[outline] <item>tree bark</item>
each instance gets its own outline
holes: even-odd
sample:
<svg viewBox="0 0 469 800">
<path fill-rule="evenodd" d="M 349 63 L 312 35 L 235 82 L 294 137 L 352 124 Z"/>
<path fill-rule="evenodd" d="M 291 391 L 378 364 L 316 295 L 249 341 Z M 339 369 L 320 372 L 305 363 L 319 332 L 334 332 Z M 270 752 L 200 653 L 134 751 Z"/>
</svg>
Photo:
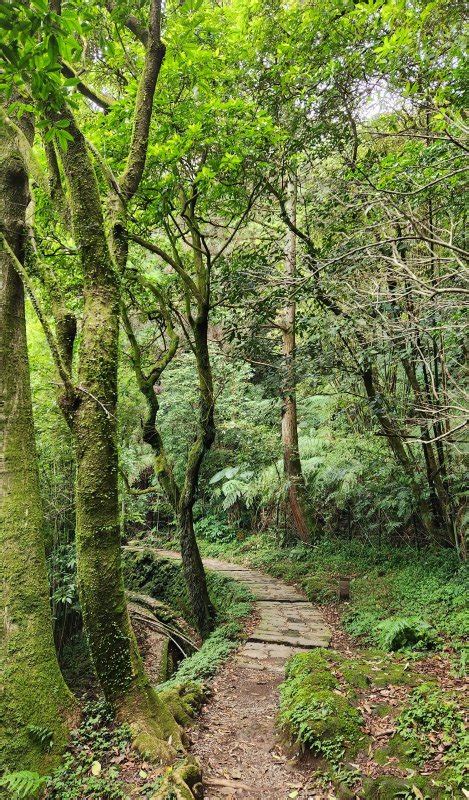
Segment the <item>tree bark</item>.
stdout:
<svg viewBox="0 0 469 800">
<path fill-rule="evenodd" d="M 296 267 L 296 236 L 292 229 L 288 227 L 285 257 L 285 292 L 288 299 L 282 317 L 281 325 L 282 331 L 283 368 L 282 379 L 282 439 L 285 476 L 288 482 L 288 502 L 295 532 L 302 541 L 309 542 L 311 537 L 311 521 L 307 502 L 306 487 L 301 465 L 298 440 L 297 402 L 296 393 L 296 308 L 295 289 Z M 293 178 L 290 185 L 290 201 L 289 216 L 296 227 L 297 179 Z"/>
<path fill-rule="evenodd" d="M 204 455 L 213 442 L 215 437 L 213 399 L 213 386 L 207 340 L 208 326 L 208 308 L 204 308 L 201 314 L 192 323 L 195 339 L 195 350 L 199 380 L 199 429 L 188 455 L 184 483 L 181 489 L 177 483 L 157 425 L 159 405 L 153 386 L 175 354 L 178 346 L 178 340 L 162 301 L 162 306 L 170 341 L 167 351 L 147 376 L 143 372 L 139 347 L 125 308 L 122 309 L 122 318 L 132 349 L 134 366 L 140 390 L 146 399 L 148 414 L 143 426 L 143 437 L 145 442 L 150 445 L 154 453 L 154 467 L 157 478 L 174 512 L 178 528 L 184 576 L 196 625 L 203 639 L 213 630 L 215 611 L 209 597 L 205 573 L 194 530 L 193 512 L 200 470 Z"/>
<path fill-rule="evenodd" d="M 203 459 L 215 440 L 214 403 L 213 382 L 208 345 L 208 324 L 209 308 L 208 303 L 201 303 L 197 317 L 191 323 L 194 337 L 199 386 L 199 419 L 196 439 L 189 452 L 184 483 L 179 503 L 179 524 L 182 558 L 184 573 L 199 632 L 203 638 L 210 633 L 214 626 L 215 610 L 210 600 L 207 587 L 205 573 L 194 530 L 193 511 Z"/>
<path fill-rule="evenodd" d="M 44 525 L 41 505 L 32 408 L 26 334 L 24 290 L 12 258 L 4 246 L 0 245 L 0 580 L 3 631 L 1 641 L 2 690 L 0 696 L 0 769 L 26 769 L 44 772 L 52 768 L 67 743 L 68 728 L 76 714 L 77 706 L 64 681 L 58 664 L 54 645 L 45 554 Z M 28 173 L 21 156 L 14 128 L 0 118 L 0 217 L 4 235 L 18 261 L 23 264 L 27 239 L 26 212 L 29 201 Z M 34 726 L 51 734 L 43 742 L 34 732 Z M 25 132 L 32 141 L 32 129 Z"/>
<path fill-rule="evenodd" d="M 116 415 L 119 318 L 119 285 L 107 242 L 98 185 L 83 136 L 70 113 L 65 111 L 72 139 L 61 157 L 70 191 L 75 238 L 81 257 L 84 280 L 84 309 L 78 357 L 78 399 L 71 415 L 71 427 L 75 438 L 77 471 L 76 490 L 77 525 L 76 536 L 78 583 L 84 623 L 94 667 L 105 696 L 116 707 L 119 718 L 128 722 L 133 730 L 135 746 L 147 756 L 168 761 L 181 743 L 177 726 L 172 715 L 155 693 L 146 677 L 128 614 L 122 573 L 118 487 L 117 419 Z M 166 742 L 172 736 L 172 745 Z"/>
</svg>

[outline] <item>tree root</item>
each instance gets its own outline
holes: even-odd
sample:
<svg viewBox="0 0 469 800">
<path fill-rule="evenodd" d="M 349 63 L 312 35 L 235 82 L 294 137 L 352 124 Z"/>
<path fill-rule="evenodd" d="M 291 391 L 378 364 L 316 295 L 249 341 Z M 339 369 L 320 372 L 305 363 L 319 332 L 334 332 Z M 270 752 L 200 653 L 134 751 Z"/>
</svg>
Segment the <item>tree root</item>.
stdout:
<svg viewBox="0 0 469 800">
<path fill-rule="evenodd" d="M 203 789 L 200 766 L 195 758 L 189 757 L 168 769 L 161 785 L 156 792 L 152 796 L 152 800 L 203 800 Z"/>
<path fill-rule="evenodd" d="M 183 728 L 189 724 L 202 702 L 204 695 L 203 686 L 198 683 L 192 682 L 187 684 L 175 685 L 157 692 L 148 685 L 145 692 L 118 710 L 118 718 L 129 725 L 132 735 L 132 745 L 146 760 L 167 766 L 162 785 L 154 796 L 154 800 L 170 798 L 174 800 L 198 800 L 203 797 L 200 768 L 196 760 L 185 756 L 186 739 Z"/>
<path fill-rule="evenodd" d="M 192 681 L 184 684 L 177 684 L 161 691 L 158 693 L 164 705 L 168 707 L 177 723 L 185 728 L 190 723 L 196 713 L 200 708 L 204 699 L 205 694 L 202 684 L 197 682 Z"/>
</svg>

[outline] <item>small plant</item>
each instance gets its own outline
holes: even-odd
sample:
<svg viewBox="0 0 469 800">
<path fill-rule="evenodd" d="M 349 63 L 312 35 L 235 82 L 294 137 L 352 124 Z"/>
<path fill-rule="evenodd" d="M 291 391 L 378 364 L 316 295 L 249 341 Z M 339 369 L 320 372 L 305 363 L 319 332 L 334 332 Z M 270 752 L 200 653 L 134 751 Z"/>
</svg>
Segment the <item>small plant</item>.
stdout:
<svg viewBox="0 0 469 800">
<path fill-rule="evenodd" d="M 12 798 L 20 798 L 26 800 L 37 797 L 40 790 L 46 782 L 46 777 L 42 776 L 35 772 L 27 771 L 18 771 L 7 774 L 0 778 L 0 786 L 10 790 Z"/>
<path fill-rule="evenodd" d="M 33 738 L 40 743 L 43 749 L 50 749 L 53 744 L 53 735 L 51 731 L 46 727 L 37 726 L 33 725 L 28 725 L 28 731 Z"/>
<path fill-rule="evenodd" d="M 196 528 L 197 534 L 205 540 L 214 544 L 234 541 L 236 537 L 236 532 L 233 527 L 232 527 L 225 522 L 222 522 L 212 515 L 207 515 L 196 522 Z"/>
<path fill-rule="evenodd" d="M 236 466 L 232 467 L 228 467 L 216 473 L 210 480 L 210 485 L 217 485 L 213 495 L 222 499 L 222 507 L 225 511 L 231 508 L 238 500 L 243 500 L 248 509 L 253 501 L 251 490 L 251 485 L 254 474 L 252 470 L 243 466 Z"/>
<path fill-rule="evenodd" d="M 72 733 L 72 744 L 69 752 L 65 754 L 62 764 L 51 776 L 47 782 L 46 793 L 47 800 L 80 800 L 85 796 L 87 800 L 125 800 L 127 796 L 119 776 L 119 769 L 112 761 L 116 753 L 124 753 L 130 742 L 130 731 L 127 725 L 115 727 L 111 707 L 103 700 L 85 705 L 83 719 L 79 728 Z"/>
<path fill-rule="evenodd" d="M 421 619 L 416 617 L 409 617 L 405 618 L 395 617 L 391 617 L 378 624 L 378 643 L 384 650 L 393 651 L 415 647 L 422 649 L 431 649 L 435 646 L 436 640 L 434 629 L 427 623 Z"/>
<path fill-rule="evenodd" d="M 467 751 L 469 738 L 466 732 L 462 714 L 455 700 L 444 693 L 431 684 L 422 684 L 411 693 L 408 705 L 401 712 L 397 720 L 396 729 L 398 733 L 409 745 L 411 750 L 416 749 L 412 746 L 417 744 L 423 752 L 425 758 L 444 748 L 445 753 L 442 759 L 448 768 L 447 776 L 452 782 L 459 786 L 463 785 L 467 772 Z"/>
</svg>

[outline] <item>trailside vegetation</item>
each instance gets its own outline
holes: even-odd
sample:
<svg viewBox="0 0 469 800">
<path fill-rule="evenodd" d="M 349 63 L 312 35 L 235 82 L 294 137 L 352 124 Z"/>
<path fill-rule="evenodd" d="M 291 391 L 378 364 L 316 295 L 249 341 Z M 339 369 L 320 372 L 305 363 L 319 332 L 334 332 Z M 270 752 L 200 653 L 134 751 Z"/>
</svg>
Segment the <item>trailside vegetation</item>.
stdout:
<svg viewBox="0 0 469 800">
<path fill-rule="evenodd" d="M 2 610 L 0 721 L 0 786 L 14 797 L 123 799 L 136 791 L 151 799 L 201 797 L 201 766 L 188 753 L 184 729 L 206 694 L 206 685 L 243 638 L 253 598 L 242 588 L 204 568 L 203 557 L 220 556 L 296 584 L 335 627 L 333 648 L 293 657 L 281 687 L 278 725 L 288 743 L 318 759 L 317 790 L 366 797 L 454 797 L 465 788 L 460 685 L 467 660 L 467 209 L 467 76 L 462 3 L 445 0 L 302 1 L 205 0 L 79 3 L 75 0 L 7 0 L 0 9 L 0 571 Z M 373 698 L 386 685 L 396 704 L 382 712 L 389 729 L 384 743 Z M 182 564 L 160 558 L 157 548 L 178 550 Z M 338 586 L 351 589 L 338 603 Z"/>
</svg>

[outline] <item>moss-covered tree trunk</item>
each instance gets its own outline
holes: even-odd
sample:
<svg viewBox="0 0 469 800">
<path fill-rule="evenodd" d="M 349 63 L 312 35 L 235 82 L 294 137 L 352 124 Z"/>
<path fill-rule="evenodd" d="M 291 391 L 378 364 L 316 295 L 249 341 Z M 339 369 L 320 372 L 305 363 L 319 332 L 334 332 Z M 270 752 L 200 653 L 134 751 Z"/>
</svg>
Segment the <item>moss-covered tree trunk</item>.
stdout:
<svg viewBox="0 0 469 800">
<path fill-rule="evenodd" d="M 83 135 L 68 112 L 64 112 L 73 138 L 62 158 L 71 198 L 74 234 L 81 257 L 84 280 L 84 306 L 78 357 L 77 400 L 70 416 L 76 447 L 77 476 L 76 481 L 77 528 L 76 533 L 78 584 L 84 624 L 95 669 L 106 698 L 116 707 L 119 718 L 128 722 L 134 730 L 136 747 L 149 756 L 167 760 L 179 742 L 178 728 L 169 710 L 165 708 L 151 687 L 145 673 L 128 614 L 122 573 L 118 489 L 117 421 L 116 415 L 119 318 L 119 285 L 107 242 L 98 185 Z M 172 745 L 166 743 L 171 735 Z"/>
<path fill-rule="evenodd" d="M 35 444 L 26 335 L 24 293 L 22 282 L 15 268 L 13 259 L 2 240 L 0 247 L 0 582 L 2 616 L 0 714 L 0 767 L 6 769 L 25 769 L 47 771 L 66 744 L 68 725 L 76 711 L 76 703 L 66 686 L 59 667 L 54 646 L 45 553 L 44 531 Z M 29 201 L 28 175 L 20 151 L 15 130 L 0 117 L 0 216 L 3 236 L 19 262 L 23 263 L 27 237 L 26 212 Z M 40 730 L 45 734 L 41 741 Z"/>
</svg>

